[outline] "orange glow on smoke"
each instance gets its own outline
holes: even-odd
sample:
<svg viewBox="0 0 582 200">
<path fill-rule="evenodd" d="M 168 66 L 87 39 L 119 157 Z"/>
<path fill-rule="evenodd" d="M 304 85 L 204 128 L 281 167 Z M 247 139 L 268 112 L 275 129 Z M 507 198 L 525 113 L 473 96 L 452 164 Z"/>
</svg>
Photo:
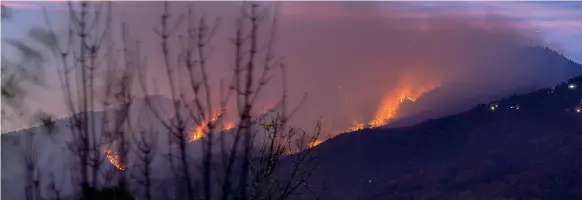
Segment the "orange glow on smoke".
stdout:
<svg viewBox="0 0 582 200">
<path fill-rule="evenodd" d="M 440 81 L 438 81 L 424 77 L 407 76 L 403 76 L 397 83 L 395 89 L 385 94 L 376 112 L 375 118 L 370 122 L 369 122 L 368 126 L 373 127 L 377 127 L 385 125 L 389 122 L 388 121 L 396 117 L 398 113 L 398 110 L 403 102 L 408 101 L 415 102 L 419 97 L 428 92 L 440 86 Z"/>
<path fill-rule="evenodd" d="M 397 111 L 401 104 L 406 101 L 410 101 L 415 102 L 418 96 L 414 96 L 409 93 L 397 93 L 395 94 L 386 94 L 379 108 L 378 109 L 374 120 L 372 120 L 369 124 L 370 127 L 377 127 L 385 125 L 388 121 L 392 119 L 397 115 Z"/>
<path fill-rule="evenodd" d="M 396 83 L 395 87 L 384 95 L 382 100 L 376 111 L 374 118 L 370 122 L 366 123 L 356 121 L 352 123 L 351 127 L 346 130 L 346 132 L 350 132 L 360 130 L 367 127 L 371 127 L 371 128 L 383 126 L 398 115 L 398 110 L 404 102 L 408 101 L 412 102 L 416 102 L 416 100 L 424 94 L 440 86 L 440 81 L 432 75 L 428 76 L 430 74 L 415 73 L 417 74 L 406 74 L 400 77 L 399 81 Z"/>
<path fill-rule="evenodd" d="M 107 148 L 105 151 L 105 155 L 109 162 L 114 166 L 120 170 L 125 170 L 126 168 L 126 167 L 120 160 L 120 156 L 114 153 L 111 148 Z"/>
<path fill-rule="evenodd" d="M 425 78 L 417 79 L 421 77 L 408 76 L 404 76 L 397 84 L 394 90 L 389 92 L 385 94 L 373 120 L 367 126 L 373 127 L 377 127 L 385 125 L 392 119 L 396 117 L 398 113 L 398 109 L 405 101 L 409 101 L 414 102 L 421 96 L 426 93 L 440 86 L 439 81 L 430 81 L 430 79 Z M 419 79 L 420 80 L 424 81 L 424 83 L 420 83 Z"/>
</svg>

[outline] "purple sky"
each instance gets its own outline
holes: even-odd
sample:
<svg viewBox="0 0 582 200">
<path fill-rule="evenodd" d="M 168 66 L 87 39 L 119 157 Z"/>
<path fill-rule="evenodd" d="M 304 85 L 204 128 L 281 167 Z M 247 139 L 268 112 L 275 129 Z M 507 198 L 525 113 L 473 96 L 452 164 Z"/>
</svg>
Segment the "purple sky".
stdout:
<svg viewBox="0 0 582 200">
<path fill-rule="evenodd" d="M 516 23 L 531 23 L 543 33 L 546 37 L 547 41 L 558 44 L 565 50 L 565 55 L 578 62 L 582 62 L 582 30 L 582 2 L 486 2 L 413 2 L 409 4 L 403 4 L 396 2 L 385 2 L 377 3 L 377 9 L 395 8 L 405 10 L 422 15 L 430 15 L 434 13 L 459 12 L 465 12 L 479 15 L 488 11 L 492 11 L 507 16 Z M 30 27 L 37 26 L 44 26 L 45 24 L 39 7 L 46 4 L 49 8 L 58 7 L 53 4 L 61 4 L 59 3 L 15 1 L 3 1 L 2 4 L 15 8 L 14 15 L 18 19 L 13 22 L 3 22 L 2 38 L 10 38 L 22 36 Z M 288 13 L 284 12 L 283 15 L 293 15 L 293 13 L 306 12 L 297 6 L 289 5 Z M 317 15 L 322 13 L 305 13 L 308 15 Z"/>
</svg>

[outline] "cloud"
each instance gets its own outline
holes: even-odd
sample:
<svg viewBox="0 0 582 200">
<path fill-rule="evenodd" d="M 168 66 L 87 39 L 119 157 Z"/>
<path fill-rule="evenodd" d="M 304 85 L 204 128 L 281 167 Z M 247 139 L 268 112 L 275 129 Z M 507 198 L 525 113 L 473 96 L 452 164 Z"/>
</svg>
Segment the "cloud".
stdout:
<svg viewBox="0 0 582 200">
<path fill-rule="evenodd" d="M 35 3 L 25 2 L 7 1 L 2 1 L 0 4 L 4 6 L 6 6 L 10 8 L 16 8 L 33 9 L 39 9 L 40 7 L 39 5 Z"/>
</svg>

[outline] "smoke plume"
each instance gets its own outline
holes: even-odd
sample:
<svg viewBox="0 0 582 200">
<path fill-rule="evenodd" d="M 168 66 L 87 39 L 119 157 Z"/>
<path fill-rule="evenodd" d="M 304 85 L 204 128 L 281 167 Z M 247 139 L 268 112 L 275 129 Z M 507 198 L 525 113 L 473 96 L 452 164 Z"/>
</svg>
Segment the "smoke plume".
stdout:
<svg viewBox="0 0 582 200">
<path fill-rule="evenodd" d="M 376 118 L 386 101 L 394 101 L 404 95 L 413 95 L 420 103 L 423 95 L 429 94 L 440 101 L 437 105 L 427 100 L 416 105 L 408 105 L 396 112 L 398 119 L 437 106 L 445 108 L 451 104 L 457 104 L 462 101 L 468 104 L 476 103 L 499 93 L 507 94 L 526 87 L 542 87 L 573 75 L 561 66 L 532 67 L 524 47 L 543 44 L 543 38 L 528 23 L 507 18 L 502 14 L 491 11 L 469 12 L 452 11 L 433 13 L 404 9 L 414 7 L 416 3 L 374 2 L 282 2 L 263 4 L 273 8 L 277 15 L 276 32 L 276 53 L 284 58 L 287 71 L 290 102 L 290 106 L 298 103 L 305 92 L 308 96 L 293 120 L 298 126 L 307 127 L 320 117 L 337 131 L 344 130 L 355 121 L 367 123 Z M 116 15 L 129 26 L 133 36 L 144 42 L 144 53 L 148 55 L 148 73 L 152 82 L 164 83 L 162 60 L 159 39 L 151 28 L 159 27 L 159 17 L 163 10 L 163 2 L 120 2 L 115 4 Z M 218 85 L 220 79 L 228 80 L 232 72 L 233 52 L 232 40 L 235 28 L 235 20 L 240 14 L 238 3 L 226 2 L 195 2 L 193 7 L 197 16 L 204 16 L 208 21 L 219 25 L 212 47 L 211 65 L 212 83 Z M 281 96 L 280 72 L 273 72 L 273 83 L 262 94 L 263 100 L 259 102 L 259 109 L 275 105 Z M 186 14 L 189 3 L 185 2 L 171 3 L 170 12 L 176 20 L 180 14 Z M 271 26 L 270 21 L 265 19 L 262 35 L 266 37 Z M 170 49 L 180 49 L 179 43 L 176 39 Z M 438 98 L 440 89 L 455 92 L 445 92 Z M 165 85 L 158 85 L 158 91 L 164 91 Z M 275 12 L 270 12 L 269 16 L 275 16 Z"/>
</svg>

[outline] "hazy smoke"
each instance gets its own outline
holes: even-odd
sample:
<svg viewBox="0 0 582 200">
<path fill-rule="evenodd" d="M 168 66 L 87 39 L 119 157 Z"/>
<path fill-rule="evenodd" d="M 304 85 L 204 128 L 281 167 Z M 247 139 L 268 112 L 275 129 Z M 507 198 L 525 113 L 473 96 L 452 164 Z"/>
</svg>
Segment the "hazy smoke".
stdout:
<svg viewBox="0 0 582 200">
<path fill-rule="evenodd" d="M 410 11 L 402 8 L 411 7 L 414 3 L 374 2 L 285 2 L 280 4 L 277 32 L 277 53 L 285 58 L 292 102 L 298 102 L 304 92 L 308 92 L 308 99 L 296 115 L 295 122 L 302 126 L 311 125 L 316 118 L 323 117 L 326 122 L 343 129 L 353 120 L 367 122 L 373 118 L 383 96 L 395 90 L 403 84 L 413 88 L 436 84 L 443 87 L 455 83 L 454 95 L 448 95 L 440 106 L 457 98 L 464 98 L 481 94 L 487 94 L 524 87 L 531 83 L 542 84 L 540 80 L 549 78 L 555 80 L 568 76 L 557 69 L 526 66 L 522 46 L 542 43 L 542 38 L 526 23 L 508 19 L 501 15 L 490 12 L 475 13 L 454 11 L 427 14 L 421 11 Z M 132 32 L 136 38 L 146 42 L 143 52 L 148 54 L 149 74 L 159 82 L 163 82 L 159 39 L 151 29 L 158 26 L 163 6 L 158 2 L 123 2 L 116 5 L 120 18 L 131 26 Z M 213 83 L 218 83 L 218 78 L 229 79 L 233 48 L 230 40 L 234 35 L 234 19 L 239 16 L 238 3 L 214 2 L 194 3 L 197 16 L 205 15 L 210 22 L 216 17 L 220 17 L 220 27 L 213 43 L 212 65 Z M 276 79 L 272 86 L 265 91 L 260 107 L 274 105 L 280 96 L 280 82 Z M 187 3 L 173 3 L 170 12 L 175 17 L 186 12 Z M 420 104 L 423 108 L 414 108 L 410 113 L 432 107 L 431 102 Z M 546 77 L 540 75 L 556 71 L 555 76 Z M 179 49 L 177 41 L 171 49 Z M 275 79 L 280 72 L 274 72 Z M 157 89 L 163 91 L 163 85 Z"/>
</svg>

